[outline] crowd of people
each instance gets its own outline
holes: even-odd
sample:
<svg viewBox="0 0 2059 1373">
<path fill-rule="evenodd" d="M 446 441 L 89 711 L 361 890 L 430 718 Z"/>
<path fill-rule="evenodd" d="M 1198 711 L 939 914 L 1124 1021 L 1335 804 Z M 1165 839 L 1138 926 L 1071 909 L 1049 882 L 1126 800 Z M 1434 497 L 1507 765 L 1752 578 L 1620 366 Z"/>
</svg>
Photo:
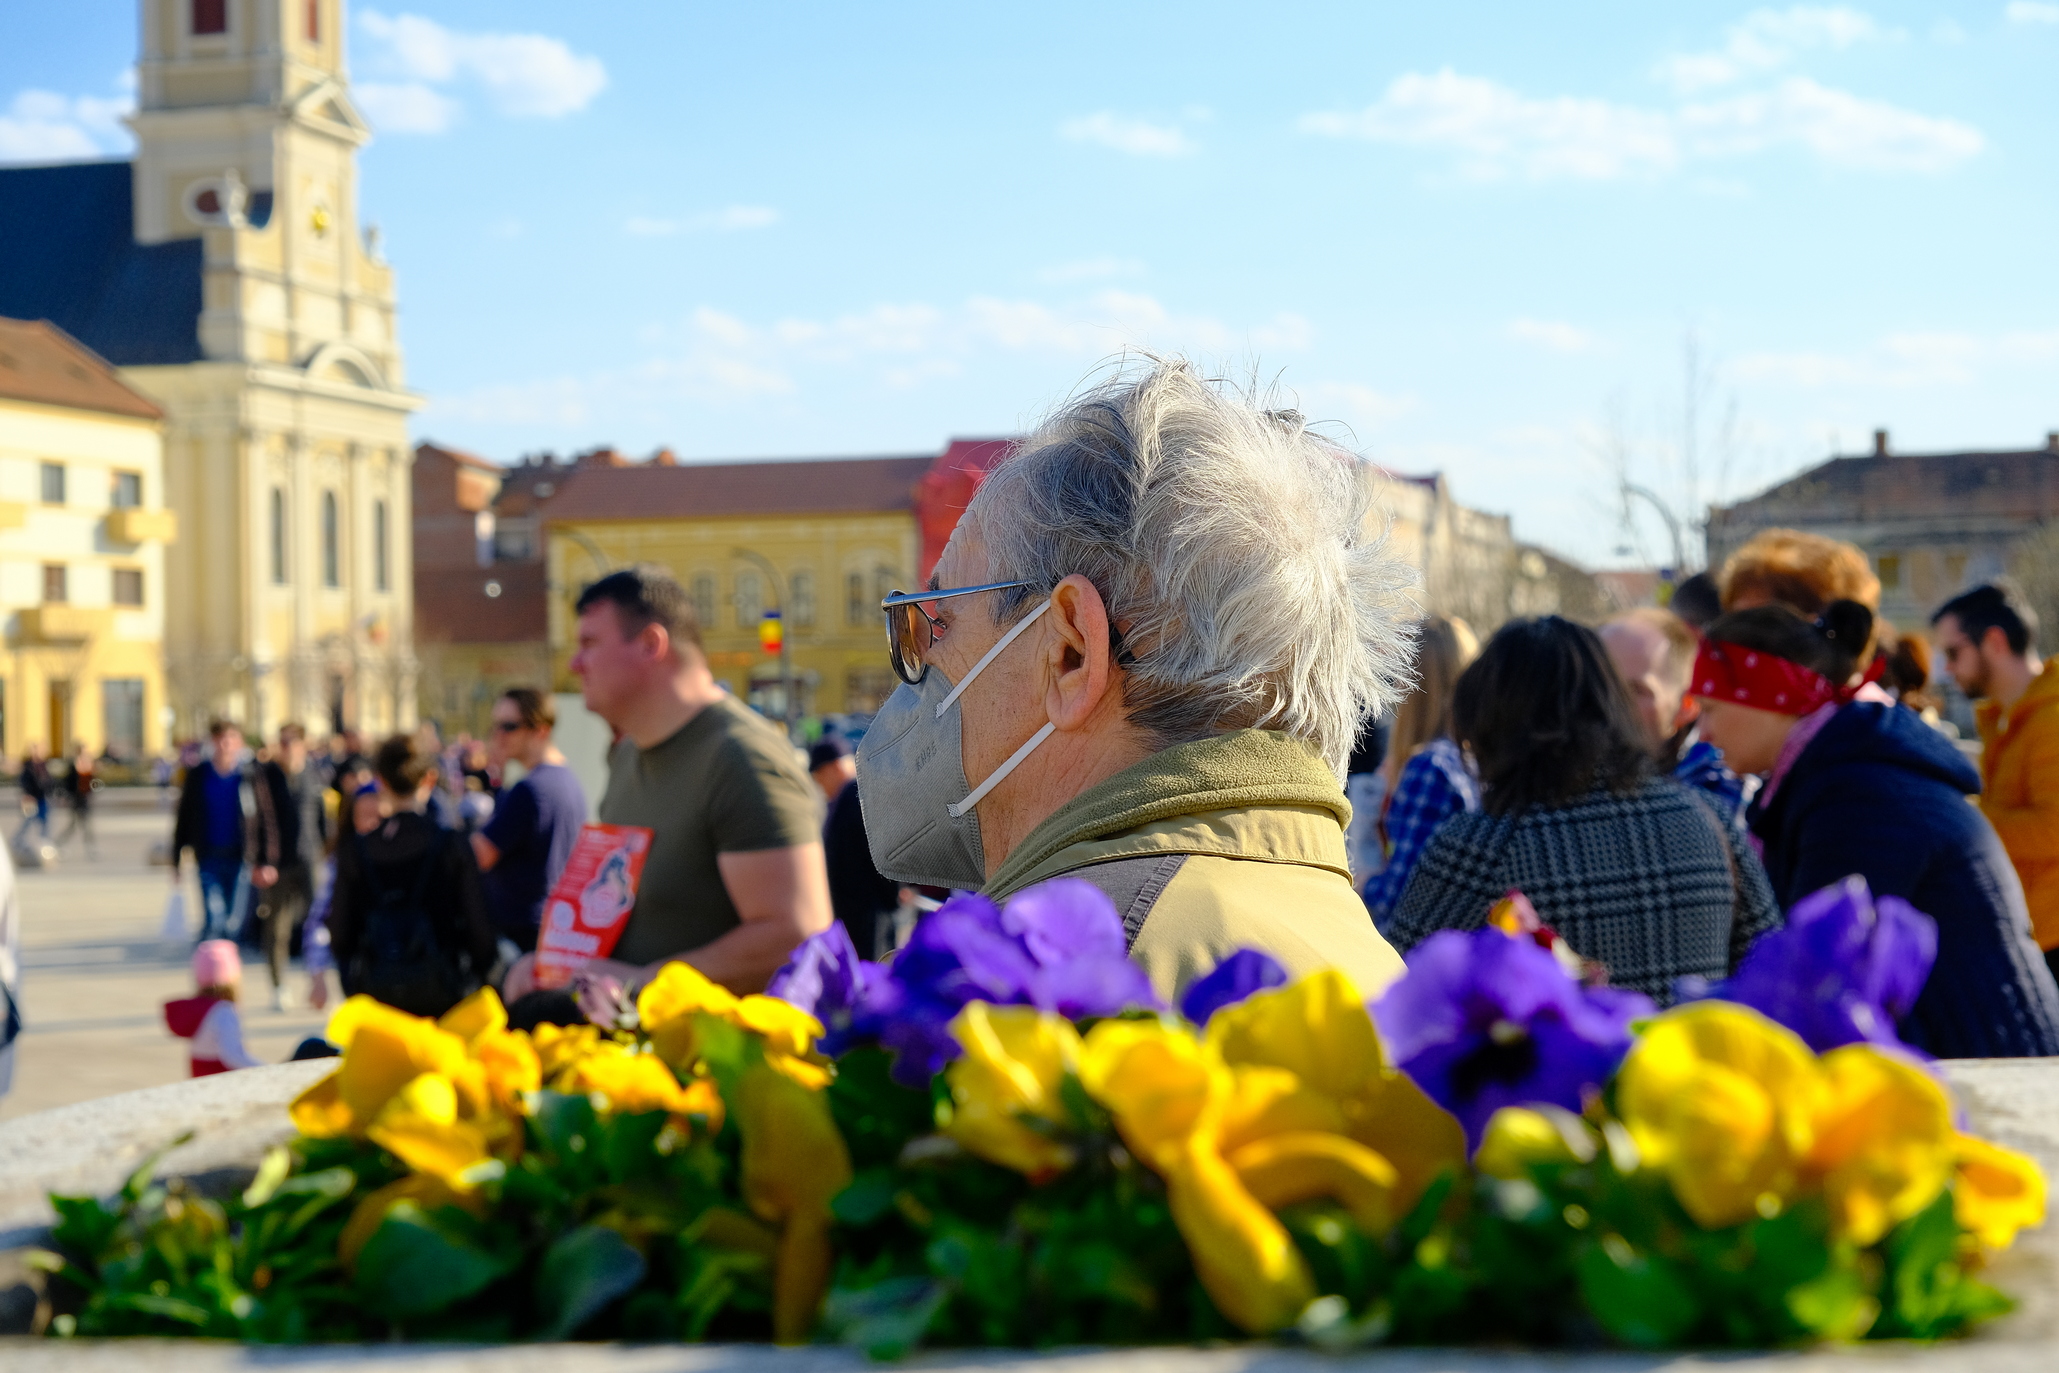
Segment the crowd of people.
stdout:
<svg viewBox="0 0 2059 1373">
<path fill-rule="evenodd" d="M 238 938 L 267 957 L 277 987 L 293 940 L 334 965 L 343 987 L 430 1014 L 486 982 L 500 988 L 515 1026 L 609 1020 L 667 961 L 684 960 L 737 993 L 760 989 L 800 942 L 840 920 L 866 955 L 890 953 L 916 911 L 951 891 L 977 890 L 997 902 L 1061 876 L 1099 887 L 1121 918 L 1130 954 L 1167 1001 L 1236 948 L 1262 948 L 1294 975 L 1338 967 L 1374 996 L 1432 932 L 1477 927 L 1515 890 L 1594 973 L 1666 1003 L 1726 976 L 1797 901 L 1855 875 L 1936 922 L 1936 965 L 1899 1032 L 1939 1057 L 2059 1054 L 2059 682 L 2036 654 L 2037 618 L 2007 585 L 1980 586 L 1940 607 L 1925 635 L 1902 636 L 1878 618 L 1880 585 L 1858 549 L 1794 531 L 1769 531 L 1670 597 L 1590 628 L 1556 616 L 1510 620 L 1482 642 L 1462 621 L 1415 615 L 1405 570 L 1378 536 L 1365 467 L 1282 411 L 1167 360 L 1106 384 L 1056 411 L 981 485 L 926 585 L 881 602 L 898 687 L 855 742 L 830 735 L 805 754 L 715 680 L 689 595 L 660 567 L 609 572 L 579 596 L 573 674 L 615 737 L 598 820 L 648 836 L 641 878 L 615 944 L 562 981 L 535 950 L 587 802 L 553 745 L 549 699 L 521 690 L 501 697 L 483 766 L 416 734 L 312 760 L 295 730 L 251 761 L 226 722 L 185 778 L 174 845 L 200 868 L 208 940 Z M 1938 716 L 1929 645 L 1979 709 L 1978 762 Z"/>
</svg>

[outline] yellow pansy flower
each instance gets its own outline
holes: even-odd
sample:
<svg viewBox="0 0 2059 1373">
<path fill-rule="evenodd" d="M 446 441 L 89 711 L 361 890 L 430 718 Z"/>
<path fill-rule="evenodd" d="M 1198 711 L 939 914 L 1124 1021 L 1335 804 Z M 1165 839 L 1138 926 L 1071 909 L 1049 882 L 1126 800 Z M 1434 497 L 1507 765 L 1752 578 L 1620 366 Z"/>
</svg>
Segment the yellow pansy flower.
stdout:
<svg viewBox="0 0 2059 1373">
<path fill-rule="evenodd" d="M 1108 1020 L 1095 1024 L 1085 1038 L 1077 1074 L 1090 1097 L 1111 1110 L 1119 1133 L 1131 1152 L 1161 1173 L 1172 1170 L 1178 1147 L 1193 1133 L 1209 1100 L 1214 1075 L 1222 1071 L 1219 1059 L 1184 1028 L 1160 1020 Z"/>
<path fill-rule="evenodd" d="M 1295 1074 L 1306 1087 L 1333 1100 L 1344 1118 L 1340 1129 L 1391 1164 L 1397 1173 L 1396 1207 L 1405 1212 L 1442 1171 L 1462 1167 L 1467 1153 L 1463 1128 L 1455 1118 L 1431 1101 L 1410 1078 L 1387 1065 L 1376 1027 L 1355 985 L 1341 972 L 1328 969 L 1281 988 L 1262 991 L 1215 1013 L 1207 1027 L 1207 1041 L 1227 1064 L 1283 1068 Z"/>
<path fill-rule="evenodd" d="M 654 1055 L 633 1053 L 613 1045 L 617 1052 L 589 1054 L 570 1067 L 558 1084 L 557 1091 L 594 1096 L 598 1110 L 631 1114 L 661 1110 L 684 1115 L 703 1105 L 706 1095 L 695 1096 L 682 1086 L 667 1065 Z"/>
<path fill-rule="evenodd" d="M 365 1133 L 370 1140 L 402 1160 L 414 1172 L 432 1177 L 456 1193 L 465 1193 L 481 1181 L 478 1170 L 492 1158 L 485 1133 L 476 1122 L 460 1118 L 458 1094 L 449 1078 L 437 1073 L 424 1073 L 411 1080 L 389 1099 Z"/>
<path fill-rule="evenodd" d="M 542 1084 L 541 1063 L 530 1037 L 522 1033 L 502 1029 L 483 1032 L 469 1042 L 469 1054 L 481 1070 L 493 1100 L 500 1109 L 511 1114 L 522 1113 L 522 1095 L 538 1090 Z"/>
<path fill-rule="evenodd" d="M 1042 1181 L 1072 1165 L 1076 1150 L 1057 1134 L 1070 1124 L 1061 1099 L 1061 1083 L 1077 1064 L 1082 1043 L 1070 1020 L 1026 1006 L 995 1006 L 973 1001 L 952 1022 L 950 1028 L 965 1052 L 945 1070 L 954 1105 L 947 1133 L 974 1155 Z"/>
<path fill-rule="evenodd" d="M 696 1017 L 705 1014 L 731 1021 L 736 1011 L 739 998 L 686 963 L 667 963 L 637 996 L 638 1025 L 649 1038 L 656 1052 L 668 1062 L 683 1067 L 696 1060 Z"/>
<path fill-rule="evenodd" d="M 449 1077 L 462 1071 L 466 1060 L 466 1041 L 424 1018 L 413 1016 L 361 995 L 348 999 L 332 1018 L 327 1036 L 343 1050 L 338 1070 L 303 1092 L 290 1107 L 291 1118 L 304 1135 L 316 1138 L 363 1133 L 397 1091 L 423 1073 L 434 1072 Z"/>
<path fill-rule="evenodd" d="M 497 991 L 490 986 L 484 986 L 468 996 L 437 1019 L 438 1027 L 458 1036 L 469 1044 L 489 1033 L 504 1031 L 507 1025 L 505 1007 Z"/>
<path fill-rule="evenodd" d="M 1182 1142 L 1165 1174 L 1169 1209 L 1189 1250 L 1202 1285 L 1223 1315 L 1248 1334 L 1266 1334 L 1288 1327 L 1317 1294 L 1313 1275 L 1290 1237 L 1271 1211 L 1249 1190 L 1204 1132 Z"/>
<path fill-rule="evenodd" d="M 2046 1216 L 2047 1182 L 2040 1168 L 2027 1156 L 1971 1136 L 1955 1135 L 1953 1193 L 1955 1218 L 1960 1227 L 1974 1234 L 1982 1244 L 1995 1251 L 2009 1247 L 2019 1230 L 2040 1225 Z"/>
<path fill-rule="evenodd" d="M 1819 1084 L 1815 1060 L 1798 1036 L 1753 1011 L 1727 1003 L 1701 1002 L 1678 1008 L 1656 1019 L 1632 1047 L 1618 1073 L 1619 1112 L 1646 1163 L 1665 1172 L 1682 1207 L 1700 1224 L 1711 1229 L 1737 1223 L 1793 1199 L 1811 1142 Z"/>
<path fill-rule="evenodd" d="M 1489 1121 L 1473 1163 L 1485 1175 L 1512 1180 L 1526 1178 L 1531 1165 L 1571 1164 L 1588 1162 L 1598 1151 L 1589 1127 L 1577 1115 L 1561 1107 L 1540 1105 L 1529 1107 L 1505 1107 L 1496 1111 Z"/>
<path fill-rule="evenodd" d="M 553 1083 L 585 1056 L 602 1050 L 618 1048 L 614 1041 L 602 1038 L 599 1028 L 590 1024 L 567 1027 L 540 1023 L 531 1033 L 530 1040 L 538 1059 L 540 1080 L 546 1084 Z"/>
<path fill-rule="evenodd" d="M 1935 1200 L 1950 1179 L 1956 1152 L 1950 1102 L 1938 1081 L 1914 1063 L 1867 1043 L 1836 1048 L 1818 1059 L 1819 1090 L 1813 1125 L 1813 1140 L 1804 1164 L 1809 1178 L 1821 1184 L 1835 1233 L 1867 1246 Z"/>
<path fill-rule="evenodd" d="M 823 1026 L 813 1015 L 779 998 L 762 995 L 750 995 L 738 1000 L 727 1017 L 734 1025 L 761 1037 L 767 1054 L 806 1058 L 813 1054 L 815 1043 L 824 1032 Z"/>
<path fill-rule="evenodd" d="M 736 1116 L 741 1136 L 740 1183 L 744 1200 L 761 1219 L 779 1226 L 780 1236 L 774 1271 L 773 1337 L 781 1344 L 798 1344 L 807 1340 L 828 1287 L 833 1255 L 830 1244 L 831 1200 L 850 1183 L 852 1172 L 848 1151 L 822 1092 L 809 1089 L 764 1061 L 747 1068 L 737 1086 Z"/>
</svg>

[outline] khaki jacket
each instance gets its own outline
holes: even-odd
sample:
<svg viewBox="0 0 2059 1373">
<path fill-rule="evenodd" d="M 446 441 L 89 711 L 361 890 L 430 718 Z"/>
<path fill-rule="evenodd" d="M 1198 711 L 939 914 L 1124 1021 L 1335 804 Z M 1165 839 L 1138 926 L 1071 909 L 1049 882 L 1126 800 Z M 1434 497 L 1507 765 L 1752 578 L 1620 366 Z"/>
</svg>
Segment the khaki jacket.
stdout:
<svg viewBox="0 0 2059 1373">
<path fill-rule="evenodd" d="M 1267 952 L 1295 978 L 1328 967 L 1340 968 L 1370 999 L 1401 974 L 1402 961 L 1375 929 L 1366 907 L 1351 885 L 1343 830 L 1351 811 L 1334 774 L 1310 749 L 1282 733 L 1243 730 L 1166 749 L 1074 798 L 1030 833 L 990 879 L 985 893 L 996 900 L 1061 874 L 1089 880 L 1109 894 L 1123 917 L 1131 953 L 1169 1003 L 1231 951 L 1248 946 Z"/>
<path fill-rule="evenodd" d="M 2043 949 L 2059 948 L 2059 659 L 2053 659 L 2006 714 L 1994 700 L 1980 701 L 1975 712 L 1983 744 L 1981 809 L 1996 830 L 2024 886 L 2034 937 Z"/>
</svg>

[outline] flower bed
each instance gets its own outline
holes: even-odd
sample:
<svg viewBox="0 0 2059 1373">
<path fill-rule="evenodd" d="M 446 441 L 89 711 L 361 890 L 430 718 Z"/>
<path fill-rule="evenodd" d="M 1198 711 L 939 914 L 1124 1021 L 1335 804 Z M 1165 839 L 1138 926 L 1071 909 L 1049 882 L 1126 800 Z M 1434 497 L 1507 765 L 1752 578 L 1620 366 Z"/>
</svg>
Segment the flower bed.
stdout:
<svg viewBox="0 0 2059 1373">
<path fill-rule="evenodd" d="M 889 968 L 859 962 L 837 929 L 804 945 L 767 996 L 735 998 L 682 964 L 666 967 L 616 1028 L 512 1032 L 490 991 L 432 1023 L 356 998 L 331 1022 L 342 1063 L 291 1106 L 299 1138 L 269 1155 L 241 1196 L 215 1200 L 143 1168 L 114 1199 L 55 1198 L 55 1334 L 192 1334 L 266 1341 L 565 1338 L 841 1340 L 884 1356 L 927 1345 L 1133 1344 L 1272 1334 L 1338 1348 L 1393 1341 L 1751 1345 L 1952 1333 L 2007 1306 L 1978 1271 L 2044 1210 L 2044 1179 L 2027 1159 L 1960 1132 L 1945 1088 L 1890 1029 L 1927 974 L 1935 933 L 1924 917 L 1850 883 L 1801 905 L 1728 984 L 1661 1014 L 1639 995 L 1601 986 L 1512 900 L 1484 931 L 1436 936 L 1372 1007 L 1336 972 L 1288 981 L 1263 954 L 1233 955 L 1167 1011 L 1126 957 L 1116 915 L 1091 886 L 1056 881 L 994 906 L 963 896 L 928 918 Z"/>
</svg>

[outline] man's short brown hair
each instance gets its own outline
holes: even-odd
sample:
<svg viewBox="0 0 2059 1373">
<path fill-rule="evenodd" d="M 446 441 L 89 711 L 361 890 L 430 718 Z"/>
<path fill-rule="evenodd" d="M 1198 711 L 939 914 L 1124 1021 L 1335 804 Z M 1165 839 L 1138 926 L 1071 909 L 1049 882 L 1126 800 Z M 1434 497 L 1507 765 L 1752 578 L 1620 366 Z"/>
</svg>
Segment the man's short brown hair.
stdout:
<svg viewBox="0 0 2059 1373">
<path fill-rule="evenodd" d="M 289 743 L 305 741 L 306 733 L 304 726 L 296 722 L 288 722 L 281 726 L 279 732 L 279 739 L 282 746 Z"/>
<path fill-rule="evenodd" d="M 234 731 L 240 735 L 242 731 L 240 726 L 234 721 L 221 717 L 216 717 L 209 722 L 208 731 L 210 739 L 217 740 L 230 731 Z"/>
<path fill-rule="evenodd" d="M 509 688 L 501 693 L 501 699 L 512 703 L 516 708 L 521 725 L 532 730 L 550 730 L 555 726 L 555 710 L 553 700 L 536 689 L 524 686 Z"/>
<path fill-rule="evenodd" d="M 434 769 L 435 761 L 421 746 L 414 734 L 401 733 L 390 736 L 379 745 L 374 756 L 374 771 L 378 778 L 397 796 L 411 796 Z"/>
<path fill-rule="evenodd" d="M 1604 631 L 1613 625 L 1636 625 L 1651 628 L 1662 636 L 1667 650 L 1661 675 L 1665 680 L 1685 685 L 1690 679 L 1700 643 L 1699 637 L 1693 628 L 1677 615 L 1654 606 L 1637 606 L 1610 616 L 1601 627 Z"/>
<path fill-rule="evenodd" d="M 675 643 L 687 643 L 698 649 L 702 648 L 701 628 L 693 604 L 683 587 L 668 569 L 656 564 L 642 563 L 609 573 L 586 587 L 576 602 L 575 613 L 582 614 L 603 601 L 616 606 L 625 638 L 638 634 L 649 624 L 660 624 Z"/>
</svg>

